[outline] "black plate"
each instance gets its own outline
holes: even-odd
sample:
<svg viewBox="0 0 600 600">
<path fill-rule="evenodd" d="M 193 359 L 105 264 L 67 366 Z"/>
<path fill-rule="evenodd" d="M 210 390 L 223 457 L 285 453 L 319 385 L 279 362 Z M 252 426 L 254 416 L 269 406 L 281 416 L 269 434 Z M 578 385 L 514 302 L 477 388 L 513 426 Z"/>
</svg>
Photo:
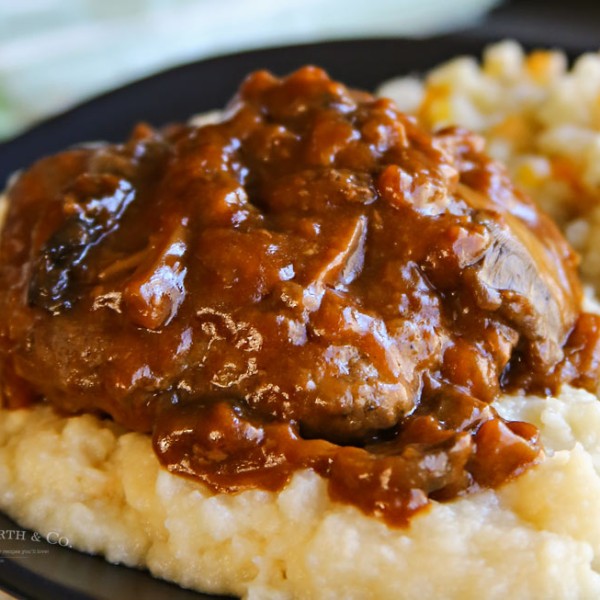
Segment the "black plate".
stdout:
<svg viewBox="0 0 600 600">
<path fill-rule="evenodd" d="M 458 54 L 480 54 L 482 47 L 494 40 L 472 32 L 468 35 L 456 35 L 417 40 L 381 39 L 324 43 L 255 51 L 203 61 L 179 67 L 137 82 L 97 98 L 37 126 L 16 139 L 0 145 L 0 189 L 11 173 L 30 164 L 39 157 L 82 141 L 102 140 L 117 141 L 124 138 L 135 123 L 142 120 L 158 126 L 221 106 L 230 98 L 245 75 L 256 69 L 266 68 L 281 75 L 309 62 L 326 68 L 332 76 L 351 86 L 372 89 L 390 77 L 425 70 Z M 0 558 L 0 587 L 22 598 L 45 600 L 81 600 L 85 599 L 152 600 L 163 598 L 182 600 L 209 598 L 154 579 L 145 572 L 109 564 L 100 558 L 82 554 L 59 545 L 30 540 L 32 536 L 0 513 L 0 532 L 16 531 L 12 537 L 27 538 L 10 541 L 0 539 L 0 550 L 19 550 L 20 558 Z"/>
</svg>

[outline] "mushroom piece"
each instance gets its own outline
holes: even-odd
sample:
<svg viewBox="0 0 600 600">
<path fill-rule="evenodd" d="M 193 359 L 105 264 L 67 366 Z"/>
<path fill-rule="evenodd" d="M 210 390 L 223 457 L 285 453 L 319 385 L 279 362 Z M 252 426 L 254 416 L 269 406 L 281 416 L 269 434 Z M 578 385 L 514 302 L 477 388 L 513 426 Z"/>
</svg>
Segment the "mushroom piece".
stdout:
<svg viewBox="0 0 600 600">
<path fill-rule="evenodd" d="M 491 241 L 480 261 L 467 269 L 474 287 L 476 302 L 483 310 L 497 310 L 526 337 L 529 348 L 540 367 L 547 369 L 562 360 L 564 344 L 578 317 L 578 303 L 573 301 L 573 292 L 580 294 L 579 286 L 565 266 L 565 258 L 575 259 L 553 225 L 545 216 L 535 212 L 530 222 L 516 217 L 510 212 L 497 213 L 487 199 L 469 187 L 460 184 L 460 195 L 475 211 L 474 220 L 484 226 L 489 233 Z"/>
</svg>

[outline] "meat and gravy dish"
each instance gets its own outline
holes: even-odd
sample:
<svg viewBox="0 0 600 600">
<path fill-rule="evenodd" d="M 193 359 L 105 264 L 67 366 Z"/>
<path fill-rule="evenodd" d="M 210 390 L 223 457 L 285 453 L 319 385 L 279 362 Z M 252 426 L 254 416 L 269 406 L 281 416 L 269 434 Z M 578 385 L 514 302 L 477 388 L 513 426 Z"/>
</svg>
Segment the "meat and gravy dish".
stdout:
<svg viewBox="0 0 600 600">
<path fill-rule="evenodd" d="M 553 221 L 511 183 L 504 167 L 486 155 L 484 139 L 457 126 L 430 133 L 388 99 L 348 89 L 316 67 L 306 67 L 282 79 L 261 71 L 249 76 L 217 122 L 201 126 L 172 125 L 160 130 L 139 124 L 125 143 L 76 148 L 41 160 L 23 172 L 7 192 L 8 209 L 0 243 L 0 377 L 4 415 L 50 410 L 55 419 L 96 419 L 116 435 L 149 435 L 161 467 L 212 497 L 282 493 L 306 471 L 326 486 L 330 504 L 361 513 L 391 535 L 405 536 L 415 521 L 442 504 L 519 483 L 548 459 L 536 420 L 501 412 L 495 404 L 503 394 L 553 396 L 566 386 L 590 398 L 597 388 L 600 362 L 600 317 L 584 310 L 577 256 Z M 234 584 L 216 591 L 246 593 Z M 303 595 L 295 588 L 284 597 Z"/>
</svg>

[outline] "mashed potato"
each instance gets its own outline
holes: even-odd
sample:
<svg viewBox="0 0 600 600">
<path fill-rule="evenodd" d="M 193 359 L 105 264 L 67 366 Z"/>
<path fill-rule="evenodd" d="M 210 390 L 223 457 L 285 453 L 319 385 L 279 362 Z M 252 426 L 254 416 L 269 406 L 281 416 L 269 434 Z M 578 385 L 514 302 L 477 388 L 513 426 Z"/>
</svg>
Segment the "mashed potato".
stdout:
<svg viewBox="0 0 600 600">
<path fill-rule="evenodd" d="M 160 467 L 147 436 L 122 431 L 113 424 L 90 416 L 62 419 L 47 408 L 0 412 L 0 508 L 23 525 L 42 532 L 59 531 L 79 550 L 104 554 L 110 561 L 149 568 L 153 574 L 193 588 L 251 598 L 484 598 L 597 598 L 600 594 L 600 406 L 595 395 L 566 386 L 557 399 L 504 397 L 497 405 L 504 417 L 529 420 L 540 427 L 548 455 L 540 465 L 496 492 L 486 491 L 448 504 L 438 504 L 413 519 L 409 530 L 388 529 L 382 522 L 362 515 L 356 508 L 331 503 L 324 481 L 310 471 L 299 472 L 280 494 L 252 491 L 234 495 L 216 495 L 196 483 L 170 474 Z"/>
<path fill-rule="evenodd" d="M 330 501 L 325 482 L 311 471 L 298 472 L 282 492 L 249 491 L 235 495 L 215 494 L 202 485 L 170 474 L 159 466 L 148 436 L 127 432 L 111 422 L 88 415 L 63 419 L 43 405 L 31 410 L 0 411 L 0 509 L 24 526 L 43 532 L 56 531 L 67 537 L 76 549 L 104 555 L 110 561 L 149 569 L 153 574 L 188 587 L 215 593 L 229 593 L 252 599 L 323 598 L 536 598 L 600 598 L 600 407 L 597 396 L 565 385 L 557 398 L 503 396 L 495 406 L 508 419 L 529 421 L 539 427 L 547 453 L 539 465 L 497 490 L 489 490 L 445 504 L 435 504 L 415 517 L 408 529 L 392 529 L 355 509 Z M 556 129 L 552 110 L 568 112 L 566 88 L 584 80 L 577 73 L 600 73 L 600 57 L 581 58 L 573 72 L 567 74 L 560 54 L 527 56 L 513 43 L 490 48 L 482 68 L 464 58 L 434 70 L 425 84 L 413 79 L 393 83 L 383 89 L 392 96 L 403 88 L 414 99 L 411 107 L 432 127 L 456 120 L 487 135 L 491 150 L 507 160 L 518 180 L 529 167 L 541 177 L 528 190 L 551 210 L 584 253 L 583 270 L 588 282 L 599 285 L 600 260 L 590 240 L 600 240 L 600 197 L 585 152 L 543 143 Z M 570 210 L 576 196 L 551 164 L 557 155 L 548 148 L 569 149 L 568 164 L 577 164 L 578 185 L 586 185 L 589 208 Z M 600 312 L 600 307 L 590 294 L 584 308 Z M 503 81 L 513 82 L 501 99 L 496 94 Z M 599 136 L 587 121 L 577 124 L 592 136 Z M 435 104 L 441 85 L 447 107 Z M 582 104 L 583 97 L 575 93 L 572 102 Z"/>
</svg>

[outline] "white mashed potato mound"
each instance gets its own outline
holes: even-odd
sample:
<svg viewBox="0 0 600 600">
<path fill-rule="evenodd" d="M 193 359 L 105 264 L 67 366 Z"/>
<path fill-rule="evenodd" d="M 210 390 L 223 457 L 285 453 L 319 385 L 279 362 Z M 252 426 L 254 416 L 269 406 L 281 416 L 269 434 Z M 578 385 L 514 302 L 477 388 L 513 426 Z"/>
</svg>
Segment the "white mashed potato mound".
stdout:
<svg viewBox="0 0 600 600">
<path fill-rule="evenodd" d="M 394 529 L 352 507 L 330 502 L 325 482 L 311 471 L 298 472 L 282 492 L 249 491 L 235 495 L 214 494 L 203 486 L 167 472 L 158 464 L 148 436 L 125 432 L 113 424 L 88 415 L 62 419 L 46 406 L 32 410 L 0 411 L 0 509 L 25 526 L 43 533 L 59 532 L 81 551 L 104 554 L 110 561 L 148 568 L 154 575 L 209 592 L 234 594 L 250 599 L 319 598 L 344 599 L 511 598 L 600 598 L 600 405 L 595 395 L 566 386 L 558 398 L 504 397 L 498 404 L 499 412 L 511 419 L 523 419 L 539 425 L 548 455 L 540 465 L 496 491 L 485 491 L 450 503 L 436 504 L 414 518 L 408 529 Z"/>
<path fill-rule="evenodd" d="M 351 507 L 330 501 L 326 482 L 312 471 L 299 471 L 282 492 L 248 491 L 234 495 L 216 494 L 199 483 L 168 473 L 157 461 L 149 436 L 128 432 L 109 421 L 86 415 L 68 418 L 58 416 L 48 407 L 0 412 L 0 509 L 22 525 L 43 533 L 60 532 L 76 549 L 104 555 L 109 561 L 147 568 L 156 576 L 205 592 L 234 594 L 252 600 L 317 599 L 569 599 L 600 598 L 600 404 L 596 395 L 564 385 L 557 398 L 505 396 L 495 406 L 507 419 L 528 421 L 539 427 L 546 452 L 540 464 L 499 489 L 480 492 L 446 503 L 435 503 L 413 518 L 408 529 L 391 528 Z M 529 169 L 538 179 L 529 180 L 528 192 L 555 215 L 583 255 L 582 269 L 588 284 L 599 286 L 600 278 L 600 242 L 600 175 L 589 158 L 600 145 L 600 133 L 594 133 L 592 121 L 600 123 L 600 101 L 591 112 L 592 98 L 600 99 L 600 56 L 582 57 L 569 73 L 559 52 L 527 56 L 514 43 L 504 43 L 487 50 L 482 68 L 472 59 L 460 59 L 432 71 L 426 83 L 411 77 L 385 85 L 385 94 L 402 96 L 429 126 L 440 126 L 453 119 L 483 133 L 493 153 L 506 160 L 517 179 L 526 177 Z M 569 221 L 568 204 L 574 202 L 573 181 L 564 179 L 567 161 L 577 162 L 590 206 Z M 552 145 L 561 127 L 571 127 L 577 118 L 578 135 L 586 139 L 559 169 L 550 148 L 564 154 L 568 146 Z M 600 313 L 600 305 L 589 286 L 584 309 Z M 587 95 L 568 91 L 586 85 Z"/>
</svg>

